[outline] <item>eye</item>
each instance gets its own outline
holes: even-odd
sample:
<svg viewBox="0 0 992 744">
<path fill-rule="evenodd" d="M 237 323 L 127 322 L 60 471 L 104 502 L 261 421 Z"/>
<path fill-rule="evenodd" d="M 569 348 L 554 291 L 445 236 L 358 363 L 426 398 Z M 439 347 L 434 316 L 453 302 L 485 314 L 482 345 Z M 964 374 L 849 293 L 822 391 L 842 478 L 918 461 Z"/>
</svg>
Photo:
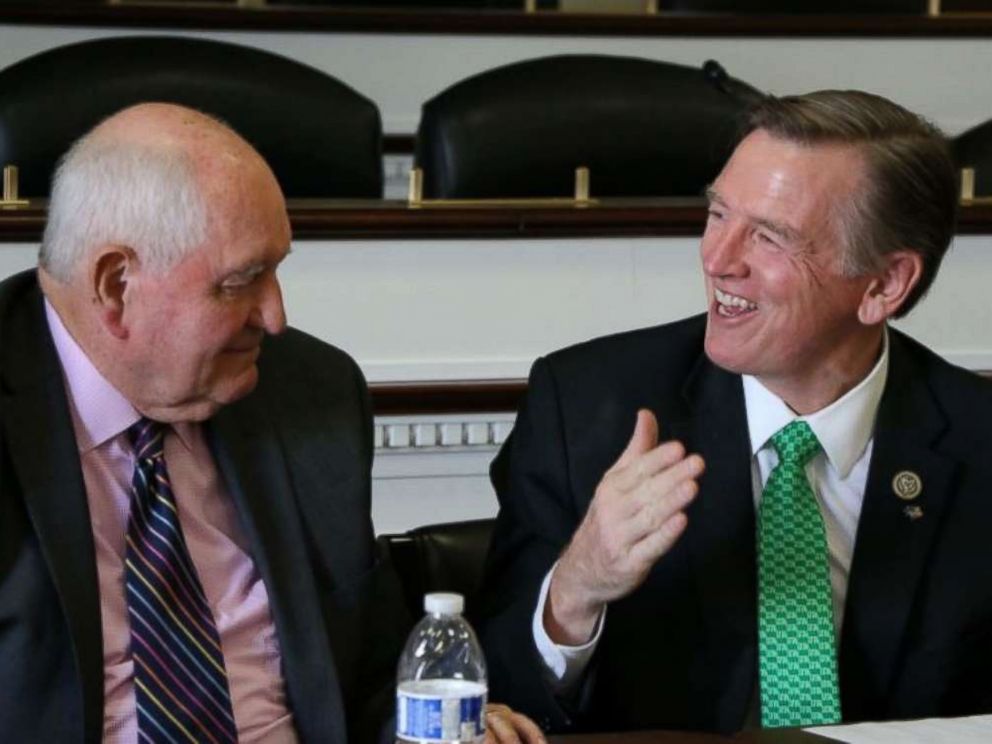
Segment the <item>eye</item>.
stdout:
<svg viewBox="0 0 992 744">
<path fill-rule="evenodd" d="M 259 278 L 264 273 L 261 271 L 255 271 L 236 274 L 229 276 L 222 280 L 219 286 L 220 291 L 225 294 L 231 295 L 248 288 L 255 284 Z"/>
<path fill-rule="evenodd" d="M 777 247 L 781 247 L 779 239 L 775 236 L 759 229 L 755 234 L 757 241 L 762 244 Z"/>
<path fill-rule="evenodd" d="M 220 287 L 221 291 L 228 293 L 234 293 L 250 285 L 251 281 L 250 279 L 241 279 L 237 280 L 228 280 L 223 282 Z"/>
<path fill-rule="evenodd" d="M 719 209 L 713 206 L 708 207 L 708 219 L 713 220 L 722 220 L 724 216 L 722 210 Z"/>
</svg>

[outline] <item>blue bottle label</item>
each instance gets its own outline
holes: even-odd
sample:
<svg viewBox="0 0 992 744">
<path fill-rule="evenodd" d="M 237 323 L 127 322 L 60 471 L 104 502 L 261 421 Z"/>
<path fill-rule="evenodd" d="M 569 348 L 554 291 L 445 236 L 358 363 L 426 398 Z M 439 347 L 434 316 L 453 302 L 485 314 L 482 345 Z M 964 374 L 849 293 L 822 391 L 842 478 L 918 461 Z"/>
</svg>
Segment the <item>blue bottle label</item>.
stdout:
<svg viewBox="0 0 992 744">
<path fill-rule="evenodd" d="M 486 732 L 483 716 L 488 690 L 483 683 L 452 679 L 433 679 L 402 682 L 397 689 L 397 710 L 396 733 L 399 739 L 414 742 L 481 742 Z"/>
</svg>

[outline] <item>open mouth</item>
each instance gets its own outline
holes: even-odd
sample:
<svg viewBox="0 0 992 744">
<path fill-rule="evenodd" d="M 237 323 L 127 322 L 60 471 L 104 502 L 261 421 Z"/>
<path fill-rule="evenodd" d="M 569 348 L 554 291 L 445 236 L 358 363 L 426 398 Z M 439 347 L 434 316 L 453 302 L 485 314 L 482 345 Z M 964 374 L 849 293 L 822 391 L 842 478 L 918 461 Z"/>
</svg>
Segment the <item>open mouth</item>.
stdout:
<svg viewBox="0 0 992 744">
<path fill-rule="evenodd" d="M 714 287 L 714 295 L 716 302 L 716 309 L 718 314 L 724 317 L 740 317 L 757 310 L 757 305 L 745 298 L 724 292 L 719 289 Z"/>
</svg>

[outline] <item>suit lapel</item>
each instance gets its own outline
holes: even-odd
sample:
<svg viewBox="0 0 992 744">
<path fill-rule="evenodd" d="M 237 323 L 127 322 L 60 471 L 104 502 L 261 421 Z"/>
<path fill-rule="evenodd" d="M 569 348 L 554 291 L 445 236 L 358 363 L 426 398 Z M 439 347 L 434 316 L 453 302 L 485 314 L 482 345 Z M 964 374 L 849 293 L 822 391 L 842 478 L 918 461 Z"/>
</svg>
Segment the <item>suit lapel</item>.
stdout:
<svg viewBox="0 0 992 744">
<path fill-rule="evenodd" d="M 685 536 L 691 556 L 691 570 L 699 597 L 701 621 L 706 624 L 706 646 L 692 672 L 696 693 L 694 698 L 700 720 L 717 721 L 720 730 L 735 730 L 743 723 L 753 690 L 756 665 L 755 527 L 747 421 L 740 376 L 728 373 L 701 357 L 684 390 L 689 412 L 687 418 L 672 425 L 673 435 L 684 442 L 688 451 L 701 453 L 707 465 L 700 482 L 700 491 L 689 511 L 689 526 Z M 714 680 L 706 690 L 706 680 Z"/>
<path fill-rule="evenodd" d="M 303 741 L 346 741 L 347 737 L 341 691 L 313 576 L 286 461 L 273 426 L 269 421 L 260 395 L 256 394 L 220 411 L 210 422 L 208 435 L 219 469 L 236 504 L 253 548 L 253 557 L 265 583 L 280 642 L 284 673 L 295 724 Z"/>
<path fill-rule="evenodd" d="M 91 524 L 79 456 L 58 358 L 45 320 L 41 292 L 34 286 L 23 303 L 5 321 L 2 340 L 6 353 L 3 362 L 3 432 L 27 510 L 59 596 L 73 646 L 83 697 L 83 738 L 87 741 L 100 741 L 103 728 L 103 653 L 99 592 Z"/>
<path fill-rule="evenodd" d="M 840 665 L 844 719 L 863 718 L 869 710 L 880 710 L 896 669 L 896 664 L 919 580 L 926 567 L 927 554 L 950 496 L 955 466 L 953 460 L 935 451 L 934 445 L 947 424 L 924 381 L 927 377 L 908 356 L 905 341 L 896 333 L 890 331 L 890 363 L 888 379 L 878 413 L 867 486 L 859 522 L 849 582 L 841 646 Z M 917 475 L 923 485 L 919 496 L 909 501 L 897 497 L 892 483 L 897 474 L 908 471 Z M 906 507 L 918 507 L 918 518 L 911 518 Z"/>
</svg>

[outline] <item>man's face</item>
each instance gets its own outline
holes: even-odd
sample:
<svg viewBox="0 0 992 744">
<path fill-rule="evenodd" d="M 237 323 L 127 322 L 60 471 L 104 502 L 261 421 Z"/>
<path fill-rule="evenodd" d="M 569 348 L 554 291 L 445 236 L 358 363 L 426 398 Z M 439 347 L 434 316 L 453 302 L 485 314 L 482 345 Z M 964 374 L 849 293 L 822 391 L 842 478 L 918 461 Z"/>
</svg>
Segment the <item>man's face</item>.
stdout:
<svg viewBox="0 0 992 744">
<path fill-rule="evenodd" d="M 838 207 L 857 197 L 864 166 L 858 152 L 849 146 L 821 145 L 806 147 L 775 138 L 760 129 L 743 140 L 711 188 L 709 216 L 700 249 L 709 303 L 705 349 L 712 362 L 728 370 L 757 376 L 774 391 L 807 387 L 821 375 L 828 376 L 854 360 L 863 360 L 867 348 L 878 343 L 878 330 L 867 329 L 858 321 L 858 311 L 871 277 L 847 278 L 842 272 L 844 245 L 837 214 Z"/>
<path fill-rule="evenodd" d="M 260 168 L 245 169 L 223 189 L 208 197 L 210 214 L 207 243 L 169 270 L 157 275 L 139 267 L 126 281 L 124 321 L 128 330 L 126 357 L 116 363 L 126 365 L 125 378 L 129 383 L 128 397 L 146 415 L 165 421 L 206 419 L 220 407 L 249 393 L 257 383 L 256 363 L 264 333 L 279 333 L 285 328 L 285 315 L 275 269 L 289 251 L 290 229 L 282 196 L 272 177 Z"/>
</svg>

